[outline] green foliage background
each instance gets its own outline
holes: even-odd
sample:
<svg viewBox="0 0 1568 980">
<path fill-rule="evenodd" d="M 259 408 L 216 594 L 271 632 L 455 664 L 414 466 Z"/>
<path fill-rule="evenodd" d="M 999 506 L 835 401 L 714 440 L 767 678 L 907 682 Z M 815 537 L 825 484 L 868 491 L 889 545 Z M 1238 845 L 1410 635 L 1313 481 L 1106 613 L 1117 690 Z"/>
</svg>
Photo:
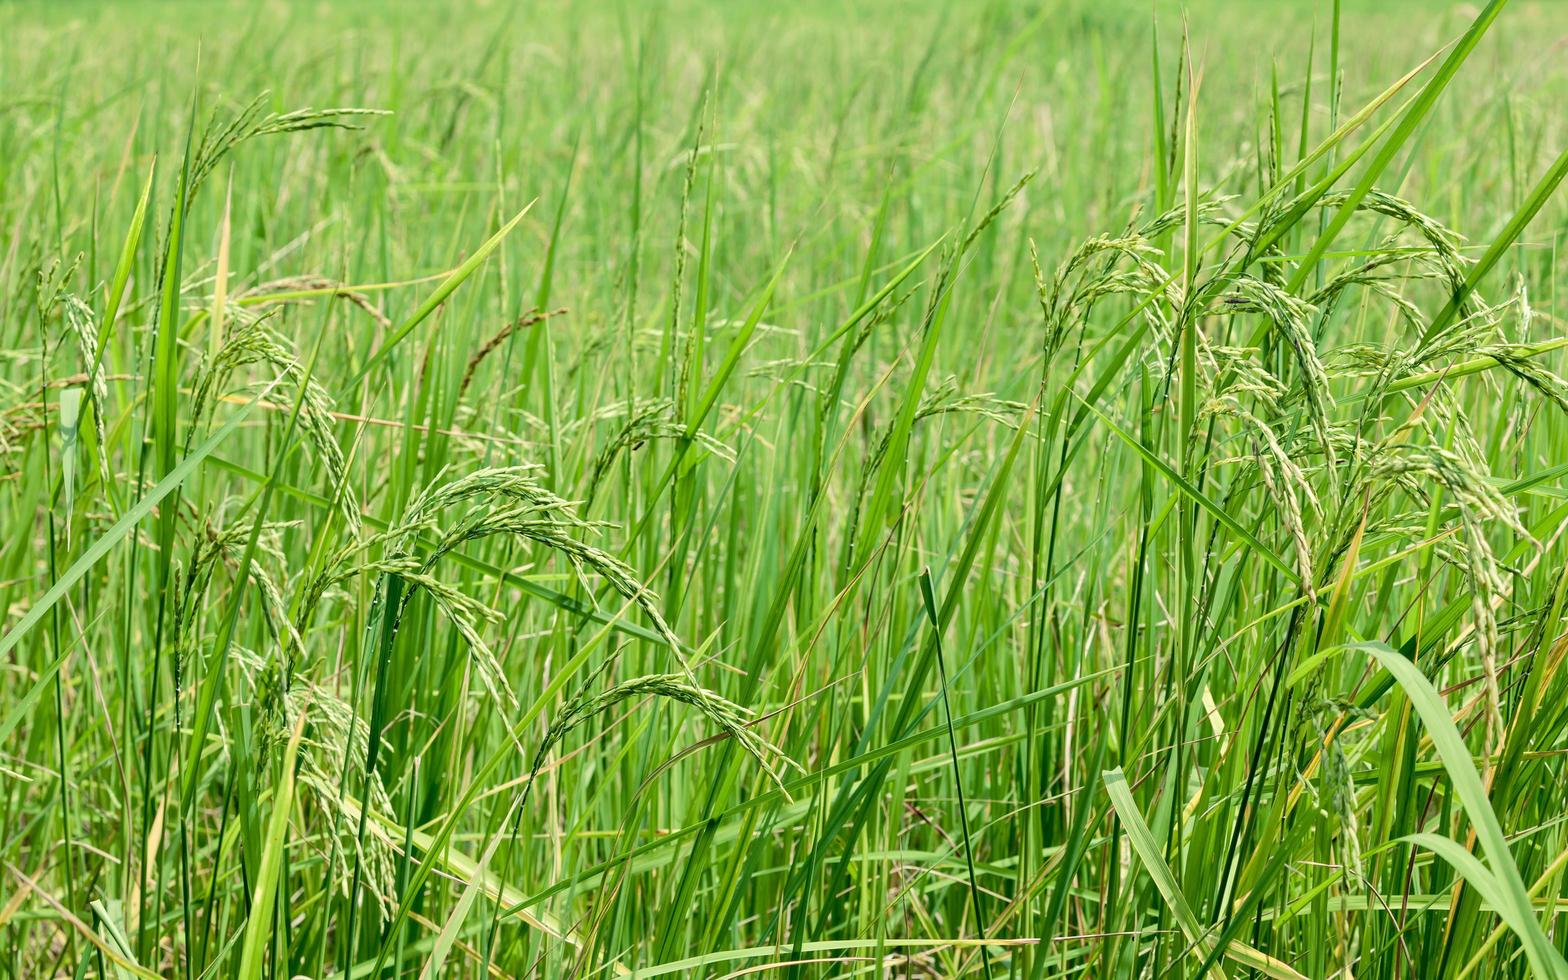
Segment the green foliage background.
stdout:
<svg viewBox="0 0 1568 980">
<path fill-rule="evenodd" d="M 182 2 L 0 4 L 0 976 L 791 976 L 1562 976 L 1568 685 L 1563 656 L 1568 400 L 1561 365 L 1568 5 L 1283 2 L 655 3 Z"/>
</svg>

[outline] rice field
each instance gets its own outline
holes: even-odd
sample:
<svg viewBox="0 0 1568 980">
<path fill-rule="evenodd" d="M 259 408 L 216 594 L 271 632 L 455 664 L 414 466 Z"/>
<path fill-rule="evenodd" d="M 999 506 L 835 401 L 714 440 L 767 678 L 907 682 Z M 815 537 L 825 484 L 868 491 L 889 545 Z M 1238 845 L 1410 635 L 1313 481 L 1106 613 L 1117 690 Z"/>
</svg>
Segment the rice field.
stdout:
<svg viewBox="0 0 1568 980">
<path fill-rule="evenodd" d="M 1554 0 L 1190 0 L 484 2 L 480 0 L 0 1 L 0 978 L 404 978 L 1568 978 L 1568 256 L 1568 5 Z"/>
</svg>

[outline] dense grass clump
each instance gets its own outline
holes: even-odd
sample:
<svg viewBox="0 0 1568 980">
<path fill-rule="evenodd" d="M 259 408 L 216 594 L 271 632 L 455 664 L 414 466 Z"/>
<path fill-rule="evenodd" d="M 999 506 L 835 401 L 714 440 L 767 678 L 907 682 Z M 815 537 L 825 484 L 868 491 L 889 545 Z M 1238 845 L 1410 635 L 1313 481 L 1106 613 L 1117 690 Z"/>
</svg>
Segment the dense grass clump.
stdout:
<svg viewBox="0 0 1568 980">
<path fill-rule="evenodd" d="M 0 977 L 209 978 L 825 976 L 1568 978 L 1568 539 L 1568 401 L 1562 316 L 1567 8 L 1553 3 L 1113 2 L 539 4 L 0 2 Z"/>
</svg>

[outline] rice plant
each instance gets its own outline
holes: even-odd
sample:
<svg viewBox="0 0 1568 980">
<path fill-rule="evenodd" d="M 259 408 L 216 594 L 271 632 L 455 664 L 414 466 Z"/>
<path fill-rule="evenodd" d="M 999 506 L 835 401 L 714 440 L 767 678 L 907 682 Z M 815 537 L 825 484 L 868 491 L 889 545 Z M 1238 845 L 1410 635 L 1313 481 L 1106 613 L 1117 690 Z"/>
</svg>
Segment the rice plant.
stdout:
<svg viewBox="0 0 1568 980">
<path fill-rule="evenodd" d="M 1568 9 L 1552 2 L 988 0 L 972 3 L 543 2 L 11 0 L 0 20 L 0 978 L 660 977 L 1373 978 L 1568 977 L 1568 388 L 1563 317 Z"/>
</svg>

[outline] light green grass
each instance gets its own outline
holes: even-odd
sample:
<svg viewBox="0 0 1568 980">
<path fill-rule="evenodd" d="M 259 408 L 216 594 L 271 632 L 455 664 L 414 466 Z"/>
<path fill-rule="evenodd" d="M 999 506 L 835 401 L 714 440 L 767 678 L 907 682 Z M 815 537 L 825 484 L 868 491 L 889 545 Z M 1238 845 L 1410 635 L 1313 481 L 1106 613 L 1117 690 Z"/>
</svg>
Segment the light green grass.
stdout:
<svg viewBox="0 0 1568 980">
<path fill-rule="evenodd" d="M 1349 1 L 718 3 L 0 2 L 0 977 L 747 977 L 1568 977 L 1568 636 L 1568 386 L 1562 371 L 1568 6 L 1542 0 L 1460 6 Z"/>
</svg>

